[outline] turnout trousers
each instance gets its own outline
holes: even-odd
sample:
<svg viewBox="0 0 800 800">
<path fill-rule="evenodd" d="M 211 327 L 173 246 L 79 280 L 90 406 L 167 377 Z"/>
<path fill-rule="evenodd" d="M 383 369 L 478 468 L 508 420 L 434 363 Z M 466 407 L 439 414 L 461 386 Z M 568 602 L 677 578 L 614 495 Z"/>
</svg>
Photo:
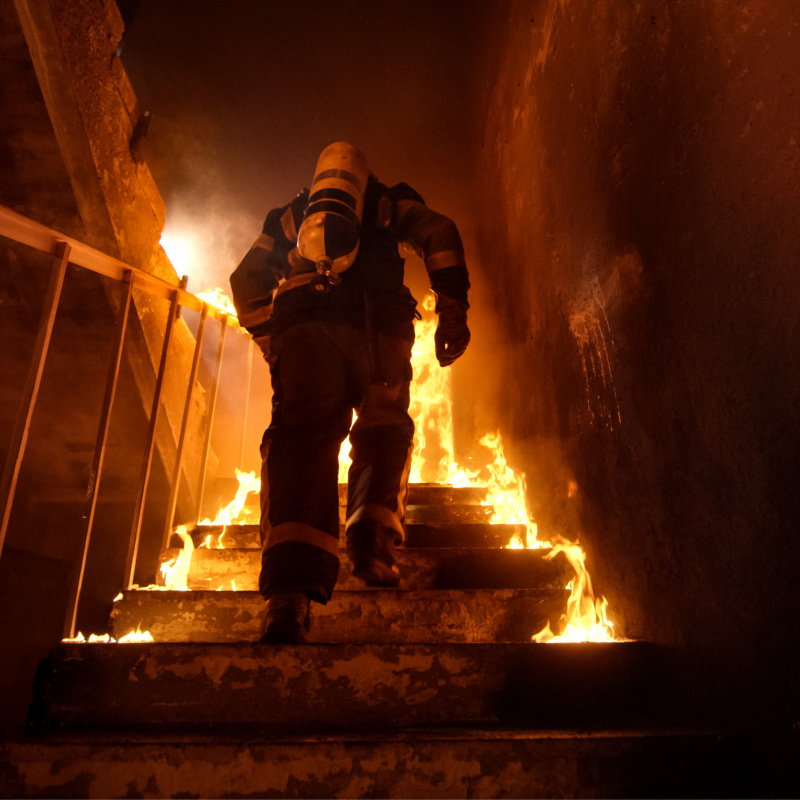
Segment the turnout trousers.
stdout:
<svg viewBox="0 0 800 800">
<path fill-rule="evenodd" d="M 273 392 L 272 421 L 262 440 L 261 526 L 262 560 L 259 588 L 265 599 L 279 591 L 301 591 L 317 602 L 326 603 L 332 594 L 339 572 L 339 546 L 338 454 L 342 443 L 350 432 L 352 464 L 349 468 L 346 527 L 366 518 L 394 530 L 403 539 L 408 479 L 415 427 L 408 413 L 413 326 L 409 325 L 411 339 L 376 334 L 372 357 L 365 330 L 352 326 L 313 321 L 296 324 L 274 336 L 269 346 Z M 359 414 L 351 429 L 352 410 Z"/>
</svg>

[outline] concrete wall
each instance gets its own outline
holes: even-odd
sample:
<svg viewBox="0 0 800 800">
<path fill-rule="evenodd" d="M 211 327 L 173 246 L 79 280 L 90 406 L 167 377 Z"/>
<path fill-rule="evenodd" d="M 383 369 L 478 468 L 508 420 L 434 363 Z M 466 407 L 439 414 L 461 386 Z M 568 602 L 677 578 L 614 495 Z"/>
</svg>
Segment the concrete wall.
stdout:
<svg viewBox="0 0 800 800">
<path fill-rule="evenodd" d="M 495 315 L 492 388 L 480 397 L 479 406 L 499 409 L 501 427 L 511 435 L 511 458 L 528 473 L 531 500 L 545 531 L 579 532 L 590 554 L 590 568 L 629 635 L 677 643 L 715 655 L 731 673 L 759 678 L 764 664 L 778 665 L 796 653 L 798 480 L 800 305 L 800 232 L 800 6 L 788 0 L 733 2 L 714 0 L 585 3 L 566 0 L 511 0 L 500 13 L 484 72 L 480 189 L 482 282 Z"/>
<path fill-rule="evenodd" d="M 141 111 L 115 50 L 123 27 L 113 0 L 0 0 L 0 96 L 3 112 L 0 116 L 0 203 L 176 284 L 178 277 L 158 243 L 164 220 L 164 206 L 145 162 L 136 159 L 129 146 Z M 35 663 L 60 639 L 72 572 L 81 559 L 86 528 L 83 513 L 114 330 L 119 288 L 87 271 L 69 267 L 0 564 L 0 613 L 3 636 L 15 644 L 0 666 L 0 701 L 5 711 L 0 726 L 24 720 Z M 126 354 L 112 420 L 78 625 L 85 632 L 103 630 L 121 583 L 168 303 L 136 290 L 126 341 Z M 7 240 L 0 241 L 0 370 L 4 376 L 0 400 L 0 458 L 6 459 L 53 259 Z M 157 440 L 157 451 L 146 512 L 137 580 L 148 582 L 154 578 L 194 343 L 190 328 L 181 320 L 173 339 Z M 205 425 L 205 391 L 196 390 L 189 432 L 179 519 L 192 513 Z M 216 332 L 208 333 L 208 348 L 216 346 Z"/>
</svg>

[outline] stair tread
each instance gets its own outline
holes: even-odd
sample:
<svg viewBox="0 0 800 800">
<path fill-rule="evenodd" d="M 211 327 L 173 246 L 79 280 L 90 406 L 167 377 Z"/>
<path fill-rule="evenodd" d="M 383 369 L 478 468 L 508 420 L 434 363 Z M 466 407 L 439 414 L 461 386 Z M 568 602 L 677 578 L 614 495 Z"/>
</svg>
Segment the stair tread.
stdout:
<svg viewBox="0 0 800 800">
<path fill-rule="evenodd" d="M 468 522 L 443 522 L 441 523 L 414 523 L 406 525 L 406 546 L 417 548 L 458 548 L 462 547 L 481 548 L 505 548 L 514 536 L 525 538 L 526 526 L 523 524 L 500 524 Z M 192 531 L 195 546 L 199 547 L 207 537 L 211 535 L 210 548 L 215 549 L 219 537 L 222 537 L 223 547 L 241 547 L 260 548 L 260 538 L 258 524 L 241 524 L 226 526 L 199 526 Z M 344 526 L 340 524 L 339 533 L 340 546 L 345 541 Z M 173 536 L 172 545 L 180 546 L 180 540 Z"/>
<path fill-rule="evenodd" d="M 166 745 L 214 745 L 238 747 L 277 744 L 346 742 L 351 743 L 411 742 L 430 741 L 501 742 L 579 739 L 586 740 L 698 737 L 725 735 L 722 728 L 706 724 L 657 722 L 644 725 L 613 725 L 597 728 L 582 726 L 571 728 L 510 726 L 506 724 L 474 723 L 461 725 L 407 726 L 377 729 L 373 727 L 326 730 L 318 732 L 278 729 L 265 725 L 256 725 L 246 728 L 246 743 L 242 728 L 230 729 L 216 726 L 212 729 L 188 729 L 177 726 L 160 725 L 156 728 L 105 725 L 44 730 L 33 740 L 24 735 L 17 737 L 13 731 L 6 731 L 0 738 L 0 745 L 57 747 L 66 744 L 90 744 L 112 746 L 159 744 Z"/>
<path fill-rule="evenodd" d="M 178 719 L 187 726 L 269 724 L 307 730 L 355 727 L 468 725 L 482 723 L 556 727 L 619 720 L 643 724 L 652 705 L 661 699 L 670 676 L 671 650 L 645 642 L 545 645 L 529 643 L 470 644 L 437 642 L 428 644 L 338 644 L 264 645 L 253 643 L 219 644 L 63 644 L 40 667 L 38 699 L 32 719 L 42 725 L 174 725 Z"/>
<path fill-rule="evenodd" d="M 322 797 L 387 797 L 732 796 L 750 783 L 735 740 L 713 731 L 664 728 L 651 731 L 509 730 L 451 729 L 447 728 L 302 736 L 213 738 L 188 734 L 176 737 L 99 735 L 96 731 L 0 743 L 0 760 L 11 767 L 0 773 L 2 796 L 168 797 L 179 790 L 186 796 L 223 797 L 264 796 Z"/>
<path fill-rule="evenodd" d="M 408 592 L 397 589 L 377 589 L 372 592 L 337 590 L 327 605 L 312 604 L 312 639 L 322 642 L 346 642 L 475 641 L 527 641 L 550 621 L 556 621 L 565 607 L 567 591 L 559 588 L 530 589 L 437 589 Z M 251 641 L 257 638 L 265 603 L 256 591 L 162 591 L 130 590 L 115 605 L 112 615 L 112 633 L 116 639 L 134 629 L 149 630 L 156 641 L 228 642 Z"/>
<path fill-rule="evenodd" d="M 549 550 L 513 550 L 502 548 L 398 548 L 397 561 L 401 576 L 401 589 L 408 592 L 423 589 L 514 588 L 563 587 L 574 574 L 565 559 L 548 560 Z M 261 550 L 254 548 L 196 548 L 193 553 L 187 582 L 191 590 L 229 589 L 234 581 L 238 591 L 257 590 L 261 559 Z M 374 591 L 351 576 L 351 566 L 343 550 L 340 554 L 341 566 L 336 590 Z M 160 561 L 167 564 L 181 552 L 177 547 L 161 552 Z"/>
</svg>

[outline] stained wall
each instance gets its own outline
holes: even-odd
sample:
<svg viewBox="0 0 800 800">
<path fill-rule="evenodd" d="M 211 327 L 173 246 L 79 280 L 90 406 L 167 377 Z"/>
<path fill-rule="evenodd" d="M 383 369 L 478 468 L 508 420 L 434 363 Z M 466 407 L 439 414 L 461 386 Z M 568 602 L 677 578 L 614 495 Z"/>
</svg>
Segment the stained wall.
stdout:
<svg viewBox="0 0 800 800">
<path fill-rule="evenodd" d="M 707 657 L 726 674 L 769 683 L 796 654 L 798 479 L 800 300 L 800 187 L 800 6 L 780 1 L 724 2 L 717 0 L 581 3 L 568 0 L 515 0 L 503 7 L 491 36 L 484 71 L 479 184 L 480 282 L 489 307 L 482 319 L 492 354 L 476 387 L 479 408 L 494 408 L 511 441 L 511 457 L 527 472 L 531 501 L 544 532 L 581 535 L 598 591 L 608 596 L 624 633 L 679 645 Z"/>
</svg>

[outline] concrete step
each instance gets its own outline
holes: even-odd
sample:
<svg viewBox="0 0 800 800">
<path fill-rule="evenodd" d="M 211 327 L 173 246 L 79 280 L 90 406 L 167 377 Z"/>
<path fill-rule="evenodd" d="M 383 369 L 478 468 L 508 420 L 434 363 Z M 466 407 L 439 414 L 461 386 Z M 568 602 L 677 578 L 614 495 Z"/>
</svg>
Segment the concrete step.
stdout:
<svg viewBox="0 0 800 800">
<path fill-rule="evenodd" d="M 39 667 L 30 718 L 33 728 L 115 726 L 128 730 L 189 729 L 195 733 L 218 727 L 246 736 L 260 731 L 322 732 L 366 727 L 387 733 L 399 727 L 502 725 L 534 727 L 614 726 L 622 721 L 631 726 L 651 723 L 665 712 L 660 705 L 673 699 L 671 651 L 642 641 L 610 644 L 410 644 L 406 645 L 348 644 L 267 645 L 251 644 L 70 644 L 58 646 Z"/>
<path fill-rule="evenodd" d="M 485 498 L 487 493 L 486 488 L 477 486 L 455 487 L 443 484 L 427 483 L 417 484 L 413 483 L 408 486 L 409 491 L 407 505 L 480 505 Z M 339 484 L 338 489 L 340 505 L 345 505 L 347 498 L 347 484 Z M 234 498 L 239 484 L 234 480 L 229 482 L 229 486 L 224 496 Z M 247 505 L 258 506 L 258 497 L 256 493 L 252 493 L 247 496 Z"/>
<path fill-rule="evenodd" d="M 559 556 L 553 561 L 545 560 L 546 550 L 400 548 L 397 553 L 401 577 L 400 589 L 407 591 L 430 589 L 562 588 L 574 576 L 565 559 Z M 257 591 L 262 554 L 256 549 L 214 549 L 200 548 L 193 551 L 188 581 L 189 589 L 210 591 L 234 589 L 241 591 Z M 337 588 L 352 591 L 375 591 L 351 575 L 351 565 L 343 552 Z M 177 557 L 181 551 L 175 547 L 161 552 L 161 563 L 166 563 Z"/>
<path fill-rule="evenodd" d="M 540 731 L 461 729 L 399 731 L 390 735 L 372 734 L 244 739 L 240 737 L 166 736 L 133 737 L 114 733 L 0 742 L 0 796 L 21 798 L 196 797 L 239 798 L 244 797 L 339 798 L 384 797 L 496 798 L 565 797 L 664 797 L 779 796 L 768 789 L 771 770 L 761 770 L 753 758 L 743 758 L 741 743 L 709 732 L 667 728 L 658 730 Z"/>
<path fill-rule="evenodd" d="M 406 522 L 413 524 L 469 523 L 485 523 L 490 521 L 494 511 L 492 506 L 477 505 L 473 504 L 454 503 L 452 504 L 424 505 L 408 505 L 406 509 Z"/>
<path fill-rule="evenodd" d="M 449 590 L 423 590 L 411 593 L 400 590 L 336 591 L 328 605 L 312 604 L 312 640 L 317 642 L 352 643 L 461 642 L 526 642 L 550 620 L 554 625 L 566 608 L 567 590 L 556 589 Z M 257 640 L 265 602 L 257 592 L 247 591 L 170 591 L 127 590 L 115 605 L 111 616 L 112 636 L 117 639 L 135 629 L 148 630 L 157 642 L 239 642 Z"/>
<path fill-rule="evenodd" d="M 525 539 L 525 525 L 476 523 L 435 523 L 433 524 L 407 524 L 406 529 L 406 546 L 416 548 L 505 548 L 515 535 Z M 208 546 L 214 548 L 219 546 L 220 537 L 224 548 L 260 548 L 260 539 L 257 525 L 210 526 L 198 526 L 192 532 L 192 538 L 197 548 L 208 539 Z M 173 534 L 171 545 L 182 546 L 179 538 Z M 344 543 L 344 526 L 340 525 L 340 542 Z"/>
<path fill-rule="evenodd" d="M 461 503 L 434 505 L 408 505 L 406 509 L 406 522 L 427 524 L 434 523 L 485 523 L 491 521 L 494 511 L 492 506 Z M 249 523 L 258 523 L 260 513 L 257 500 L 253 501 L 245 506 L 245 511 L 248 515 L 245 521 Z M 346 507 L 343 502 L 339 507 L 339 522 L 343 525 L 346 520 Z"/>
</svg>

